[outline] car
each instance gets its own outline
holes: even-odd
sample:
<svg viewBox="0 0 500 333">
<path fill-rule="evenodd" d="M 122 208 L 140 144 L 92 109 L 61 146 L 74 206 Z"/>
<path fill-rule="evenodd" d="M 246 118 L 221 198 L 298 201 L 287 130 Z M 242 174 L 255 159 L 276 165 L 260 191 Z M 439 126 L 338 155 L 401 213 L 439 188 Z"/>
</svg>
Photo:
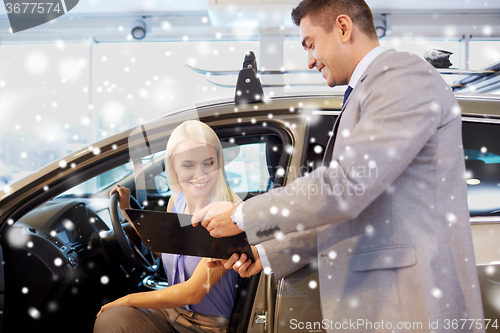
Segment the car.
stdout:
<svg viewBox="0 0 500 333">
<path fill-rule="evenodd" d="M 70 331 L 75 332 L 91 332 L 97 312 L 103 304 L 129 293 L 167 287 L 159 258 L 148 249 L 117 209 L 117 197 L 109 198 L 110 191 L 117 183 L 132 189 L 133 207 L 154 210 L 165 210 L 171 192 L 166 181 L 163 155 L 169 135 L 177 125 L 188 119 L 199 119 L 213 128 L 223 143 L 230 143 L 223 153 L 237 155 L 226 167 L 228 184 L 244 199 L 264 193 L 274 187 L 284 185 L 320 166 L 335 119 L 340 113 L 342 96 L 308 93 L 284 95 L 241 103 L 231 99 L 199 105 L 170 112 L 149 122 L 94 143 L 54 162 L 0 191 L 0 256 L 4 264 L 0 268 L 0 332 Z M 500 97 L 496 95 L 474 94 L 455 94 L 462 110 L 464 151 L 467 174 L 470 219 L 485 316 L 491 320 L 490 329 L 500 318 L 500 249 L 498 242 L 500 231 Z M 300 270 L 278 281 L 270 274 L 261 273 L 239 283 L 238 296 L 230 324 L 230 332 L 290 332 L 300 328 L 297 323 L 321 323 L 317 265 L 313 261 Z M 304 328 L 310 332 L 324 331 L 320 324 Z"/>
</svg>

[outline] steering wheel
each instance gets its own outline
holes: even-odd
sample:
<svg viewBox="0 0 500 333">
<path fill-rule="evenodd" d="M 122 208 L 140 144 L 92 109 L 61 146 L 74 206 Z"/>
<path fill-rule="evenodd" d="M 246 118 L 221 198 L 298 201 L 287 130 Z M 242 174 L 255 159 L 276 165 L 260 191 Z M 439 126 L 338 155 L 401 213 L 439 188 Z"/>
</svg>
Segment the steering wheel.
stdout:
<svg viewBox="0 0 500 333">
<path fill-rule="evenodd" d="M 137 235 L 135 242 L 131 241 L 124 230 L 118 214 L 118 209 L 119 195 L 117 192 L 112 195 L 110 202 L 110 213 L 115 236 L 118 243 L 124 255 L 127 262 L 140 271 L 151 274 L 155 273 L 158 271 L 160 264 L 160 258 L 154 255 L 144 244 Z M 131 200 L 131 206 L 141 207 L 140 205 L 134 197 L 130 196 Z"/>
</svg>

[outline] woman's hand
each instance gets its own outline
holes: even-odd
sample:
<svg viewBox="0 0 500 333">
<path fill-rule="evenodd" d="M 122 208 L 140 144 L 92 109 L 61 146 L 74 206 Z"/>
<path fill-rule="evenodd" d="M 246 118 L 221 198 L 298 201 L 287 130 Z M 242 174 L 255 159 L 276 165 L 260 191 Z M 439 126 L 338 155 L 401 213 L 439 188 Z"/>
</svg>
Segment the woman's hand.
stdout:
<svg viewBox="0 0 500 333">
<path fill-rule="evenodd" d="M 114 307 L 125 306 L 127 306 L 127 302 L 128 296 L 129 295 L 122 297 L 112 302 L 108 303 L 103 306 L 102 306 L 100 310 L 96 316 L 97 317 L 103 312 Z"/>
<path fill-rule="evenodd" d="M 119 206 L 120 210 L 130 209 L 130 192 L 129 188 L 121 187 L 118 183 L 115 188 L 110 192 L 110 197 L 115 193 L 119 193 Z"/>
</svg>

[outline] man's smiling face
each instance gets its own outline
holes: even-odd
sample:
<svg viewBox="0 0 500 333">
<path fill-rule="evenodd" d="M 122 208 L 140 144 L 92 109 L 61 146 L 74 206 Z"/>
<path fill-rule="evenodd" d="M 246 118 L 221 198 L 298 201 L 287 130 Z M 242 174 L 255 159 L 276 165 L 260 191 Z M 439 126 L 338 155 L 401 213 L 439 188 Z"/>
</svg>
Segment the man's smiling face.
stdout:
<svg viewBox="0 0 500 333">
<path fill-rule="evenodd" d="M 320 71 L 330 87 L 338 85 L 347 84 L 347 77 L 348 79 L 347 68 L 348 60 L 345 51 L 346 46 L 342 43 L 341 38 L 340 25 L 336 21 L 332 30 L 328 33 L 323 27 L 312 23 L 311 15 L 306 15 L 300 22 L 300 35 L 304 49 L 308 52 L 308 68 L 312 69 L 316 68 Z"/>
</svg>

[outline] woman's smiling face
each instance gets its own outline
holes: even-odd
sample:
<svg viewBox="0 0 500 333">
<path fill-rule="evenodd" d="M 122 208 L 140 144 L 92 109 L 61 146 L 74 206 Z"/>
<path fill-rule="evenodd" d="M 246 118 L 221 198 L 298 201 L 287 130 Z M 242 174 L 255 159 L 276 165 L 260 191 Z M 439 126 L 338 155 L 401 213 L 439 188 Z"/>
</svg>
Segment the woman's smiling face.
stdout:
<svg viewBox="0 0 500 333">
<path fill-rule="evenodd" d="M 218 170 L 217 151 L 212 145 L 201 143 L 197 143 L 190 139 L 188 139 L 177 146 L 174 153 L 173 161 L 173 168 L 178 177 L 179 183 L 185 195 L 196 197 L 207 196 L 214 185 L 218 177 Z"/>
</svg>

